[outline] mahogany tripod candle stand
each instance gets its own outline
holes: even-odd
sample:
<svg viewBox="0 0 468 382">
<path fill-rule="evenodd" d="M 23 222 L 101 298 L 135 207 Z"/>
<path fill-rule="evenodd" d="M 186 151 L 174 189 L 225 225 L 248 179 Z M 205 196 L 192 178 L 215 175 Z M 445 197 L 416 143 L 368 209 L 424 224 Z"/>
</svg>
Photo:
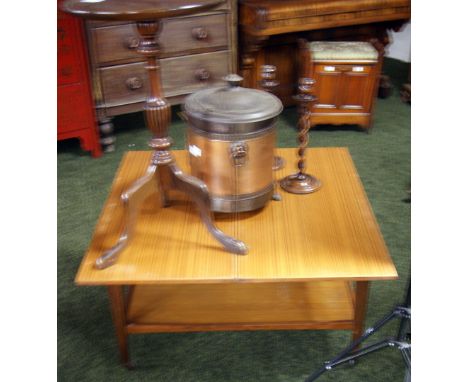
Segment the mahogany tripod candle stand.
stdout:
<svg viewBox="0 0 468 382">
<path fill-rule="evenodd" d="M 144 176 L 139 179 L 127 190 L 120 196 L 124 205 L 126 218 L 125 227 L 116 245 L 106 251 L 96 261 L 95 266 L 100 269 L 106 268 L 116 262 L 119 254 L 131 240 L 136 216 L 143 201 L 155 191 L 159 193 L 162 204 L 167 205 L 166 197 L 168 189 L 176 189 L 185 193 L 197 204 L 203 222 L 211 233 L 228 251 L 239 254 L 244 254 L 248 251 L 246 246 L 243 242 L 226 235 L 214 225 L 211 212 L 211 202 L 207 187 L 201 180 L 183 173 L 176 164 L 170 151 L 172 141 L 168 134 L 168 127 L 171 121 L 171 105 L 164 99 L 160 77 L 159 57 L 161 49 L 157 41 L 162 26 L 161 19 L 175 16 L 186 15 L 210 9 L 221 3 L 221 0 L 199 0 L 191 2 L 184 0 L 103 0 L 103 1 L 69 0 L 62 5 L 64 10 L 78 16 L 104 20 L 128 20 L 135 21 L 140 40 L 136 51 L 146 57 L 150 91 L 144 109 L 145 121 L 153 136 L 149 143 L 154 152 L 150 163 Z"/>
</svg>

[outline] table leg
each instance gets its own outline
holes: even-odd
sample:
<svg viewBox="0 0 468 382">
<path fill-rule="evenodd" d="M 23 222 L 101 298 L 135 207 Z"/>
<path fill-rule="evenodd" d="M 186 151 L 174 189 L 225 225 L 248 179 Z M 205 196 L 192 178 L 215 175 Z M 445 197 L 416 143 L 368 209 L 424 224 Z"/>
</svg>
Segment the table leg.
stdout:
<svg viewBox="0 0 468 382">
<path fill-rule="evenodd" d="M 115 286 L 108 286 L 108 291 L 112 316 L 116 332 L 119 347 L 120 357 L 121 363 L 125 365 L 126 367 L 130 367 L 128 349 L 126 322 L 126 317 L 125 300 L 124 295 L 123 286 L 117 285 Z"/>
<path fill-rule="evenodd" d="M 352 334 L 353 341 L 357 339 L 362 336 L 364 328 L 364 323 L 367 309 L 367 305 L 369 289 L 369 281 L 357 281 L 355 291 L 355 307 L 354 326 Z"/>
</svg>

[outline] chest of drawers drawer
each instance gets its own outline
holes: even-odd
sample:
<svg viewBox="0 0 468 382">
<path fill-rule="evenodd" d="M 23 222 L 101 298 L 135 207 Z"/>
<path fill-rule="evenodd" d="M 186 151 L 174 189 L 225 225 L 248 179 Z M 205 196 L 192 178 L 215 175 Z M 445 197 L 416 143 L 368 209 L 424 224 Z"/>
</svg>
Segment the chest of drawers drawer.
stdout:
<svg viewBox="0 0 468 382">
<path fill-rule="evenodd" d="M 211 86 L 222 82 L 222 78 L 229 70 L 229 51 L 224 51 L 215 52 L 185 56 L 166 58 L 161 60 L 161 74 L 164 93 L 167 98 L 190 93 L 206 86 Z M 148 81 L 144 62 L 138 62 L 124 65 L 118 65 L 100 69 L 100 74 L 105 103 L 107 107 L 112 107 L 130 103 L 135 103 L 144 101 L 148 92 Z"/>
<path fill-rule="evenodd" d="M 225 13 L 217 14 L 164 20 L 163 26 L 159 40 L 161 45 L 162 54 L 161 58 L 183 54 L 189 54 L 195 52 L 200 52 L 204 50 L 227 49 L 228 44 L 227 17 Z M 92 37 L 95 43 L 99 48 L 96 54 L 97 63 L 100 65 L 125 61 L 137 61 L 142 59 L 135 51 L 138 44 L 137 34 L 134 24 L 125 24 L 92 29 Z"/>
</svg>

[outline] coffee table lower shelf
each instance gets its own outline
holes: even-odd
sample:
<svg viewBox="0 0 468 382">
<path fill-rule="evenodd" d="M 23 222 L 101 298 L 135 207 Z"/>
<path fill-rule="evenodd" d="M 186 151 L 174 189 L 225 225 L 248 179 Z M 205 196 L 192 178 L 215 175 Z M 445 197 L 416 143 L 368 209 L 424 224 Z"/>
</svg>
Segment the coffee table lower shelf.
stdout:
<svg viewBox="0 0 468 382">
<path fill-rule="evenodd" d="M 315 281 L 313 282 L 234 283 L 175 285 L 138 285 L 133 287 L 128 296 L 126 320 L 126 333 L 182 332 L 201 331 L 321 329 L 355 329 L 354 292 L 348 281 Z"/>
</svg>

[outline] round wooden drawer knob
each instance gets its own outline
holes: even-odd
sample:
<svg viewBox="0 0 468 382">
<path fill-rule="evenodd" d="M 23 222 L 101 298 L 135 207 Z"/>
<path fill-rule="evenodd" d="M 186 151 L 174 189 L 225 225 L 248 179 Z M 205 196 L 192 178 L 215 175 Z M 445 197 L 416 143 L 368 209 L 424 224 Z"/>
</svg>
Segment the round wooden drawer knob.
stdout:
<svg viewBox="0 0 468 382">
<path fill-rule="evenodd" d="M 132 50 L 137 48 L 139 44 L 139 39 L 135 37 L 128 37 L 125 41 L 125 42 L 127 48 Z"/>
<path fill-rule="evenodd" d="M 192 37 L 195 39 L 200 40 L 204 40 L 208 38 L 208 30 L 204 27 L 197 27 L 192 29 Z"/>
<path fill-rule="evenodd" d="M 127 87 L 131 90 L 135 90 L 140 89 L 143 85 L 143 81 L 138 77 L 130 77 L 125 82 Z"/>
<path fill-rule="evenodd" d="M 204 68 L 200 68 L 195 71 L 195 77 L 200 81 L 207 81 L 211 76 L 210 72 L 206 69 Z"/>
</svg>

